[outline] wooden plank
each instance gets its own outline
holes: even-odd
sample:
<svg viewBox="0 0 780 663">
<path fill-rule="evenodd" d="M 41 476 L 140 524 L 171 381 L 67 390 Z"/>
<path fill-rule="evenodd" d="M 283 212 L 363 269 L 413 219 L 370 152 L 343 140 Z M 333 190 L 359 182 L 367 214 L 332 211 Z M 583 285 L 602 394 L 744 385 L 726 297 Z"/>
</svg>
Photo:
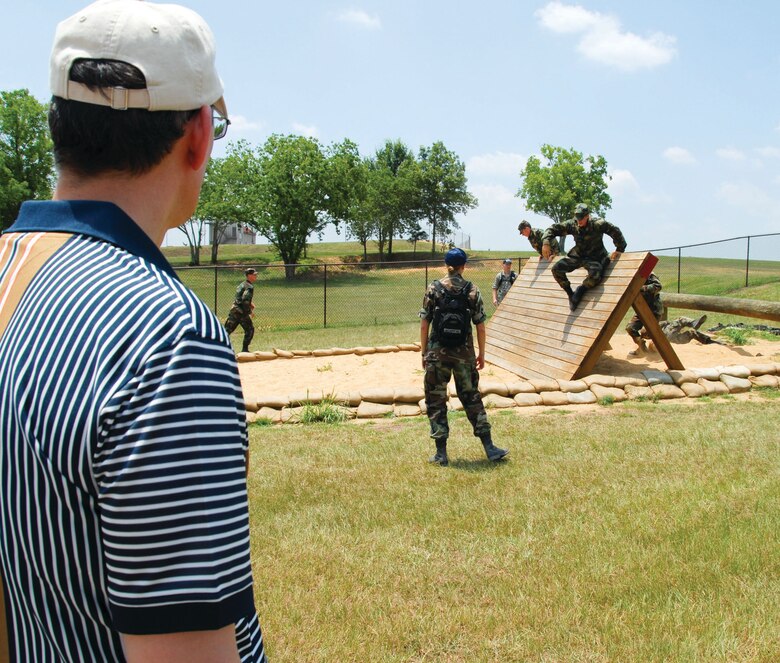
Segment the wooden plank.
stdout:
<svg viewBox="0 0 780 663">
<path fill-rule="evenodd" d="M 527 378 L 531 372 L 542 377 L 561 379 L 566 379 L 576 367 L 576 365 L 546 357 L 541 361 L 529 356 L 520 356 L 506 351 L 500 348 L 494 348 L 494 358 L 501 361 L 514 366 L 514 369 L 509 369 Z M 492 358 L 491 363 L 502 365 Z"/>
<path fill-rule="evenodd" d="M 600 330 L 590 328 L 586 329 L 578 328 L 569 329 L 558 323 L 538 319 L 538 324 L 527 322 L 522 324 L 516 323 L 508 323 L 491 326 L 491 334 L 503 334 L 507 336 L 530 339 L 540 336 L 562 341 L 564 339 L 577 345 L 589 346 L 597 336 Z"/>
<path fill-rule="evenodd" d="M 581 348 L 572 344 L 562 343 L 549 343 L 549 338 L 535 340 L 524 337 L 524 349 L 541 355 L 559 358 L 564 361 L 577 365 L 579 365 L 581 354 Z M 516 339 L 521 337 L 502 336 L 493 331 L 493 344 L 508 351 L 513 352 L 517 347 Z"/>
<path fill-rule="evenodd" d="M 659 324 L 644 298 L 640 293 L 633 302 L 633 307 L 662 357 L 668 368 L 672 369 L 683 370 L 684 366 L 674 350 L 671 344 L 661 329 Z"/>
</svg>

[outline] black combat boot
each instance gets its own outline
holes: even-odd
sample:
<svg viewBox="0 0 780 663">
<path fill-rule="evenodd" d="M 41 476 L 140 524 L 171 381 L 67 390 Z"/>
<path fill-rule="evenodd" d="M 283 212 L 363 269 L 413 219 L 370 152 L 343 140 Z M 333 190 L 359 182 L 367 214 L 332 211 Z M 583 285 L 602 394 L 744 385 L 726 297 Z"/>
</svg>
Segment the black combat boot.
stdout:
<svg viewBox="0 0 780 663">
<path fill-rule="evenodd" d="M 494 446 L 491 435 L 489 434 L 480 437 L 487 457 L 492 462 L 501 460 L 510 452 L 508 451 Z"/>
<path fill-rule="evenodd" d="M 447 442 L 447 438 L 443 439 L 435 439 L 436 449 L 436 454 L 429 459 L 429 462 L 443 466 L 448 466 L 448 459 L 446 450 Z"/>
<path fill-rule="evenodd" d="M 570 311 L 575 311 L 582 299 L 587 289 L 585 286 L 581 285 L 576 288 L 576 290 L 570 295 L 569 299 Z"/>
<path fill-rule="evenodd" d="M 690 326 L 697 330 L 702 326 L 707 319 L 707 315 L 703 315 L 693 321 Z"/>
</svg>

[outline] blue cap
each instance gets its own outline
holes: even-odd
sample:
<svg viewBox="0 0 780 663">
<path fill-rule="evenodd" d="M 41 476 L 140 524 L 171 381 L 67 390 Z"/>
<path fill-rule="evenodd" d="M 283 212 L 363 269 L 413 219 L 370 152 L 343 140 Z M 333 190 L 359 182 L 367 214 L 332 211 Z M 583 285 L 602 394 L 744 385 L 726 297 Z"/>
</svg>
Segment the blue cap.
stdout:
<svg viewBox="0 0 780 663">
<path fill-rule="evenodd" d="M 458 248 L 453 248 L 448 251 L 445 255 L 444 261 L 446 265 L 455 266 L 460 266 L 465 264 L 468 260 L 467 255 L 462 249 Z"/>
</svg>

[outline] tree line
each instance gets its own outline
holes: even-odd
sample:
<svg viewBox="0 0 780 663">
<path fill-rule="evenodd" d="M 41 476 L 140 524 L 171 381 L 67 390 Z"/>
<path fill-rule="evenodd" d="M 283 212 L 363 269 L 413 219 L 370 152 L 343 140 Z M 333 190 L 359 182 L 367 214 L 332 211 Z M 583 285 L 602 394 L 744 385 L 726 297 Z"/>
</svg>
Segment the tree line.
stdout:
<svg viewBox="0 0 780 663">
<path fill-rule="evenodd" d="M 368 241 L 376 240 L 381 261 L 393 256 L 393 238 L 405 237 L 414 242 L 430 238 L 433 248 L 459 226 L 455 216 L 477 206 L 477 199 L 468 191 L 465 163 L 441 142 L 421 147 L 416 154 L 400 140 L 388 140 L 370 156 L 361 156 L 357 145 L 348 139 L 326 146 L 313 137 L 273 134 L 262 146 L 254 148 L 244 141 L 229 144 L 226 156 L 212 159 L 207 169 L 199 204 L 194 216 L 182 227 L 190 244 L 192 264 L 200 263 L 200 240 L 207 225 L 212 229 L 212 263 L 223 233 L 230 223 L 252 227 L 273 245 L 292 276 L 295 265 L 305 253 L 306 243 L 311 235 L 321 235 L 327 226 L 334 225 L 348 237 L 359 241 L 367 258 Z"/>
<path fill-rule="evenodd" d="M 305 254 L 309 236 L 321 235 L 330 224 L 362 245 L 365 260 L 370 240 L 376 241 L 381 261 L 393 257 L 393 239 L 402 237 L 414 242 L 430 239 L 432 250 L 458 227 L 457 216 L 477 206 L 478 200 L 468 191 L 465 163 L 439 140 L 414 152 L 400 140 L 388 140 L 370 156 L 361 156 L 357 144 L 347 139 L 326 146 L 313 137 L 273 134 L 259 148 L 241 140 L 229 144 L 225 156 L 210 159 L 196 213 L 181 227 L 190 246 L 191 264 L 199 264 L 205 228 L 212 227 L 211 262 L 217 263 L 218 251 L 228 224 L 247 225 L 269 241 L 285 264 L 287 277 L 292 278 L 295 266 Z M 13 224 L 23 200 L 50 199 L 55 179 L 52 146 L 48 131 L 47 108 L 26 90 L 0 91 L 0 231 Z M 578 201 L 586 203 L 597 214 L 608 210 L 612 202 L 607 190 L 609 177 L 606 158 L 543 144 L 539 156 L 530 156 L 519 174 L 522 183 L 515 195 L 523 200 L 526 209 L 559 222 L 570 218 Z"/>
</svg>

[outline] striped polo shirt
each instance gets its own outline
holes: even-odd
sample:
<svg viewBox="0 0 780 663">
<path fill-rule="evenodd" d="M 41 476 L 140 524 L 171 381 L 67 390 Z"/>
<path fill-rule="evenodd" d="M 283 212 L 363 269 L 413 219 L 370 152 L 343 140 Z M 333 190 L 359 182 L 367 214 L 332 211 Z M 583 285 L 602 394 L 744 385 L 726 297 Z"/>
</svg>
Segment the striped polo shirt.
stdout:
<svg viewBox="0 0 780 663">
<path fill-rule="evenodd" d="M 155 243 L 121 210 L 111 203 L 87 201 L 25 202 L 16 223 L 0 237 L 0 560 L 9 614 L 12 661 L 124 661 L 118 633 L 138 635 L 216 629 L 235 623 L 242 661 L 263 661 L 263 644 L 253 598 L 245 472 L 246 430 L 244 405 L 235 359 L 224 328 L 208 309 L 177 277 Z"/>
</svg>

